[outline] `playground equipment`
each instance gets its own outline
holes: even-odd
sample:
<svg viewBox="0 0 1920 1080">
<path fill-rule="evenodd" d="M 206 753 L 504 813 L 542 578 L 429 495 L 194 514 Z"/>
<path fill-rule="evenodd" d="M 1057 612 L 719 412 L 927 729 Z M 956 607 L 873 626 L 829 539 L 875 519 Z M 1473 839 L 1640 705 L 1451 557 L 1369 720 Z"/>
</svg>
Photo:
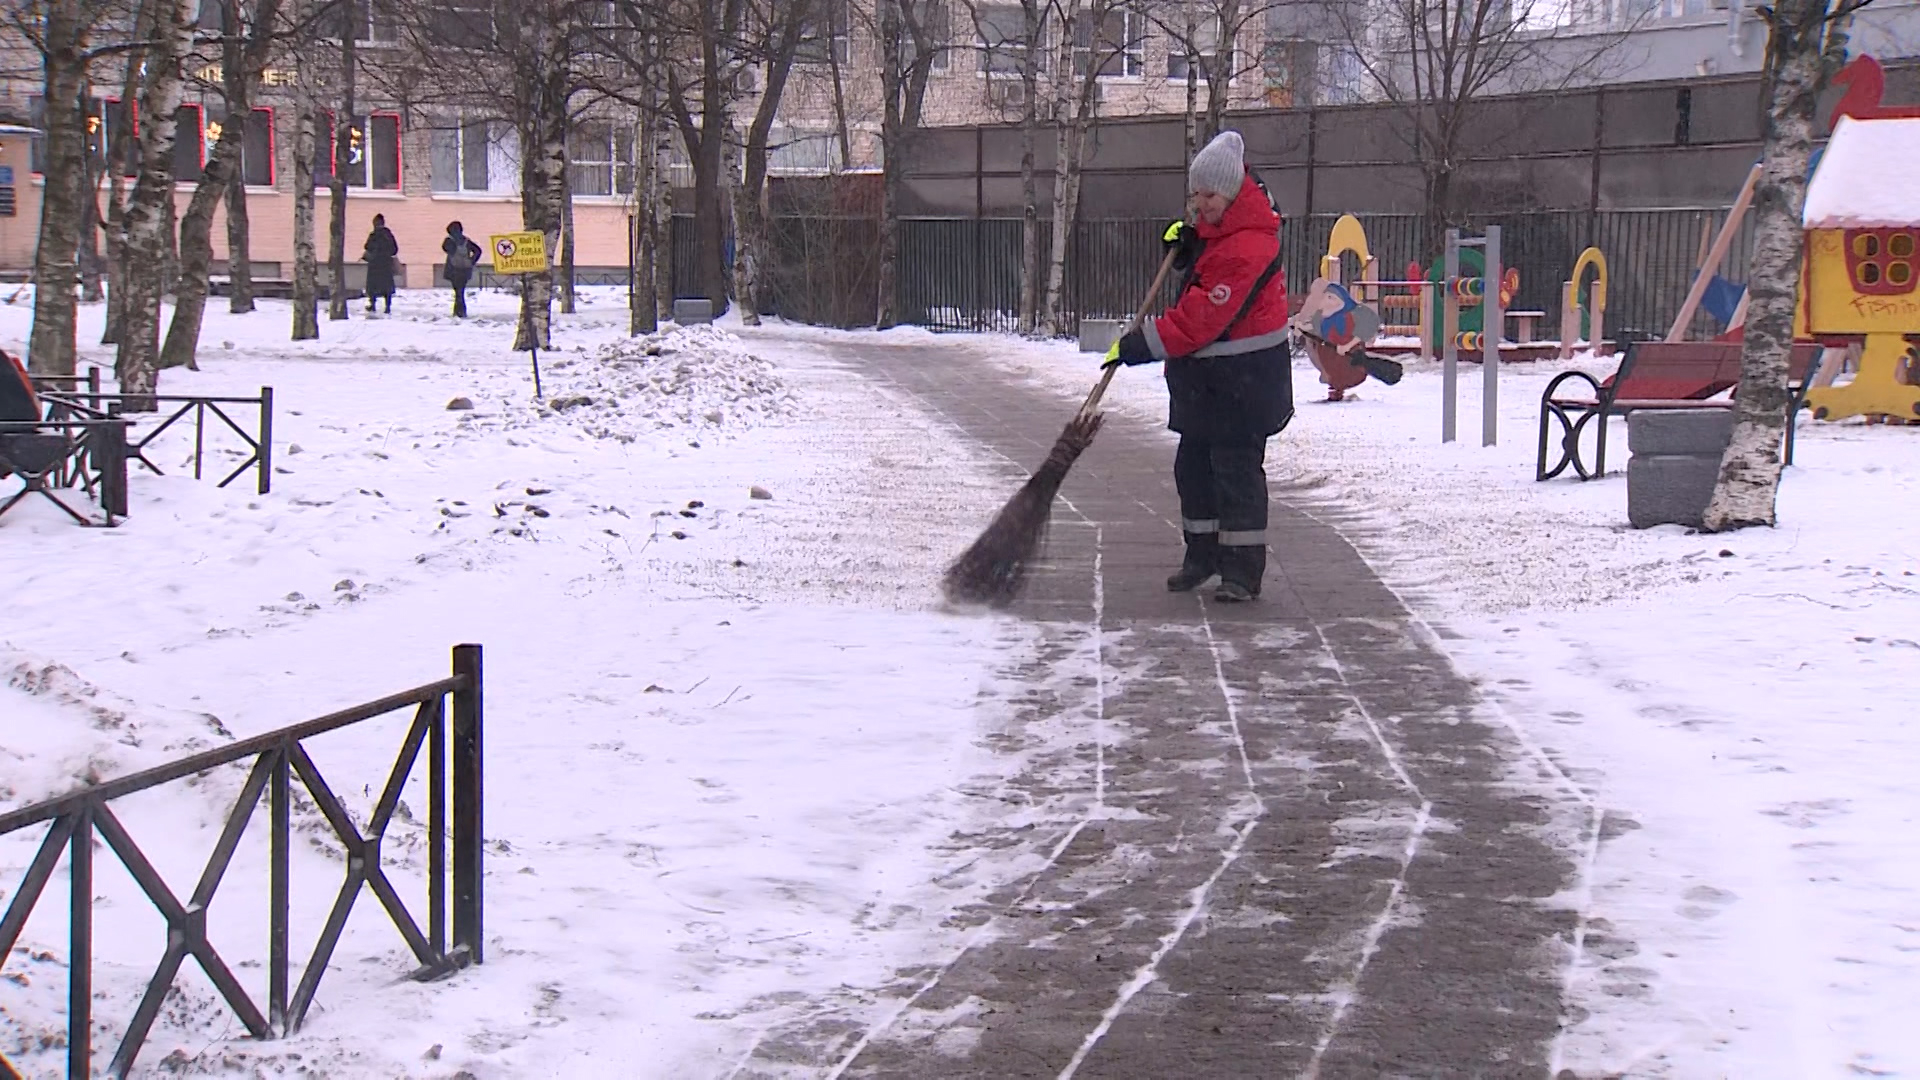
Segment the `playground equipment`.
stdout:
<svg viewBox="0 0 1920 1080">
<path fill-rule="evenodd" d="M 1796 316 L 1796 339 L 1814 339 L 1834 349 L 1859 343 L 1858 371 L 1848 384 L 1816 386 L 1808 391 L 1805 400 L 1817 420 L 1839 420 L 1857 415 L 1910 421 L 1920 417 L 1920 386 L 1913 385 L 1909 364 L 1909 335 L 1920 335 L 1920 196 L 1910 180 L 1920 169 L 1920 118 L 1862 119 L 1842 116 L 1809 184 L 1803 215 L 1806 242 L 1800 303 Z"/>
<path fill-rule="evenodd" d="M 1328 387 L 1328 402 L 1344 401 L 1345 392 L 1362 383 L 1370 373 L 1390 384 L 1399 380 L 1399 365 L 1372 357 L 1366 352 L 1383 330 L 1378 310 L 1382 284 L 1377 277 L 1377 261 L 1369 250 L 1363 226 L 1350 214 L 1337 219 L 1331 234 L 1327 253 L 1320 262 L 1321 275 L 1311 283 L 1298 311 L 1290 321 L 1304 336 L 1307 355 Z M 1352 254 L 1359 263 L 1358 295 L 1341 282 L 1342 256 Z"/>
<path fill-rule="evenodd" d="M 1504 308 L 1509 295 L 1501 257 L 1501 227 L 1489 225 L 1483 238 L 1462 238 L 1458 229 L 1447 230 L 1441 281 L 1452 285 L 1438 289 L 1445 302 L 1441 326 L 1443 393 L 1442 404 L 1442 442 L 1456 441 L 1459 350 L 1463 347 L 1476 347 L 1482 357 L 1482 446 L 1497 444 L 1499 356 L 1504 337 Z M 1481 325 L 1493 328 L 1490 332 L 1479 330 L 1462 331 L 1460 323 L 1463 305 L 1483 316 Z M 1461 272 L 1463 252 L 1473 252 L 1484 271 L 1479 277 L 1465 277 Z M 1489 294 L 1485 288 L 1485 281 L 1490 278 L 1498 284 Z M 1471 346 L 1464 339 L 1472 333 Z"/>
<path fill-rule="evenodd" d="M 1604 254 L 1597 247 L 1588 247 L 1579 256 L 1568 281 L 1563 284 L 1559 358 L 1563 360 L 1571 359 L 1579 343 L 1588 342 L 1597 351 L 1603 338 L 1604 315 L 1606 306 L 1608 271 Z M 1586 290 L 1584 304 L 1581 299 L 1581 285 L 1585 272 L 1590 268 L 1595 271 L 1595 277 Z"/>
</svg>

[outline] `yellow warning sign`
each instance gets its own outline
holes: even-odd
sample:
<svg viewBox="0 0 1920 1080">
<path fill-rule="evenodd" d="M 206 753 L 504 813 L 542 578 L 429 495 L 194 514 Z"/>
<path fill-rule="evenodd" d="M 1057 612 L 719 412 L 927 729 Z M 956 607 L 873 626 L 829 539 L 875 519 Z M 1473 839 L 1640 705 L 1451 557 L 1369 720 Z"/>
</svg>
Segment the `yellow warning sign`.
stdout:
<svg viewBox="0 0 1920 1080">
<path fill-rule="evenodd" d="M 497 274 L 514 274 L 539 273 L 549 268 L 543 234 L 539 232 L 516 232 L 491 235 L 492 269 Z"/>
</svg>

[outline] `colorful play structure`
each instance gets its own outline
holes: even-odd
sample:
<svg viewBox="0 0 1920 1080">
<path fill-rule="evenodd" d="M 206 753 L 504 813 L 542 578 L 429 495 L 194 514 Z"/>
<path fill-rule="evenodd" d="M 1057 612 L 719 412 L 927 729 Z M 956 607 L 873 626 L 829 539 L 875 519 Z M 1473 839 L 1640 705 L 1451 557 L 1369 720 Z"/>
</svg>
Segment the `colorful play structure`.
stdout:
<svg viewBox="0 0 1920 1080">
<path fill-rule="evenodd" d="M 1832 116 L 1833 132 L 1809 182 L 1803 216 L 1806 243 L 1795 338 L 1822 343 L 1828 358 L 1805 397 L 1815 419 L 1832 421 L 1861 416 L 1872 422 L 1912 423 L 1920 419 L 1920 385 L 1916 385 L 1911 342 L 1920 337 L 1920 195 L 1912 179 L 1920 173 L 1920 109 L 1882 107 L 1877 99 L 1884 80 L 1877 63 L 1865 55 L 1850 62 L 1836 79 L 1850 87 Z M 1857 365 L 1850 382 L 1835 383 L 1841 367 Z"/>
<path fill-rule="evenodd" d="M 1831 118 L 1832 135 L 1811 170 L 1803 216 L 1806 243 L 1794 336 L 1801 349 L 1820 348 L 1819 370 L 1805 383 L 1805 405 L 1817 420 L 1920 423 L 1920 183 L 1920 107 L 1881 105 L 1885 76 L 1873 57 L 1853 58 L 1833 80 L 1845 91 Z M 1444 254 L 1423 272 L 1414 264 L 1397 280 L 1382 279 L 1361 222 L 1349 214 L 1338 219 L 1296 322 L 1306 336 L 1307 352 L 1336 402 L 1368 376 L 1352 356 L 1440 359 L 1444 369 L 1442 441 L 1454 440 L 1458 361 L 1570 359 L 1579 353 L 1609 356 L 1616 350 L 1604 336 L 1609 284 L 1607 259 L 1597 247 L 1582 250 L 1562 286 L 1557 338 L 1537 341 L 1530 330 L 1546 313 L 1509 311 L 1519 286 L 1518 273 L 1501 265 L 1498 227 L 1475 239 L 1449 230 Z M 1730 344 L 1743 340 L 1748 301 L 1746 288 L 1718 276 L 1753 201 L 1761 170 L 1756 163 L 1717 232 L 1704 226 L 1697 270 L 1664 341 L 1684 343 L 1698 313 L 1709 312 L 1722 329 L 1713 340 Z M 1483 364 L 1483 445 L 1496 441 L 1498 364 Z M 1518 340 L 1507 340 L 1509 318 L 1519 323 Z"/>
<path fill-rule="evenodd" d="M 1306 351 L 1328 388 L 1328 401 L 1341 401 L 1368 373 L 1349 359 L 1356 354 L 1442 361 L 1444 383 L 1442 439 L 1452 442 L 1456 435 L 1457 363 L 1482 361 L 1490 352 L 1504 360 L 1567 358 L 1598 340 L 1601 352 L 1611 349 L 1601 338 L 1607 283 L 1606 260 L 1597 248 L 1583 250 L 1563 288 L 1562 328 L 1559 340 L 1535 340 L 1531 329 L 1546 313 L 1510 311 L 1520 286 L 1518 270 L 1501 264 L 1499 226 L 1489 226 L 1482 237 L 1463 237 L 1457 229 L 1448 231 L 1443 253 L 1424 273 L 1413 263 L 1399 280 L 1382 279 L 1361 222 L 1350 214 L 1336 220 L 1316 279 L 1309 287 L 1294 322 L 1305 334 Z M 1497 366 L 1483 364 L 1483 445 L 1492 445 L 1497 439 Z M 1506 324 L 1511 317 L 1523 327 L 1518 341 L 1507 341 Z M 1349 285 L 1343 263 L 1350 256 L 1356 267 Z M 1489 297 L 1488 280 L 1499 282 Z"/>
</svg>

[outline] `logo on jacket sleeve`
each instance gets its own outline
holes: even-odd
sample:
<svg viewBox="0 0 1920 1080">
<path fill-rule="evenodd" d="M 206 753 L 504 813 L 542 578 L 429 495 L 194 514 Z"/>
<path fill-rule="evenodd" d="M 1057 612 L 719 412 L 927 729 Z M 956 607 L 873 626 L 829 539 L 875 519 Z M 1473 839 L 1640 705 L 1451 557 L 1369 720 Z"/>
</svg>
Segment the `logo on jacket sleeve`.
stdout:
<svg viewBox="0 0 1920 1080">
<path fill-rule="evenodd" d="M 1214 286 L 1208 293 L 1209 300 L 1216 305 L 1226 305 L 1232 297 L 1232 291 L 1229 285 L 1222 283 Z"/>
</svg>

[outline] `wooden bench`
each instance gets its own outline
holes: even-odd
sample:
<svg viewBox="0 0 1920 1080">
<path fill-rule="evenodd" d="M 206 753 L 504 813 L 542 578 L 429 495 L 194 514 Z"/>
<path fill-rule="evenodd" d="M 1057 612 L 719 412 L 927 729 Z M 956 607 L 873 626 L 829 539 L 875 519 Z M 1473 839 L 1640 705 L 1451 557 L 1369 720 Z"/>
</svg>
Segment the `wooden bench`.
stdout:
<svg viewBox="0 0 1920 1080">
<path fill-rule="evenodd" d="M 1583 481 L 1605 474 L 1608 419 L 1642 410 L 1708 408 L 1732 408 L 1732 399 L 1716 397 L 1736 388 L 1741 377 L 1741 342 L 1643 342 L 1631 345 L 1614 374 L 1602 381 L 1576 370 L 1555 377 L 1542 394 L 1536 480 L 1552 479 L 1571 466 Z M 1823 350 L 1818 344 L 1795 344 L 1789 358 L 1789 400 L 1783 461 L 1793 463 L 1794 423 Z M 1592 469 L 1581 458 L 1580 437 L 1590 423 L 1596 425 L 1596 448 Z M 1559 424 L 1560 458 L 1549 468 L 1550 420 Z M 1564 384 L 1584 381 L 1587 393 L 1561 392 Z"/>
</svg>

